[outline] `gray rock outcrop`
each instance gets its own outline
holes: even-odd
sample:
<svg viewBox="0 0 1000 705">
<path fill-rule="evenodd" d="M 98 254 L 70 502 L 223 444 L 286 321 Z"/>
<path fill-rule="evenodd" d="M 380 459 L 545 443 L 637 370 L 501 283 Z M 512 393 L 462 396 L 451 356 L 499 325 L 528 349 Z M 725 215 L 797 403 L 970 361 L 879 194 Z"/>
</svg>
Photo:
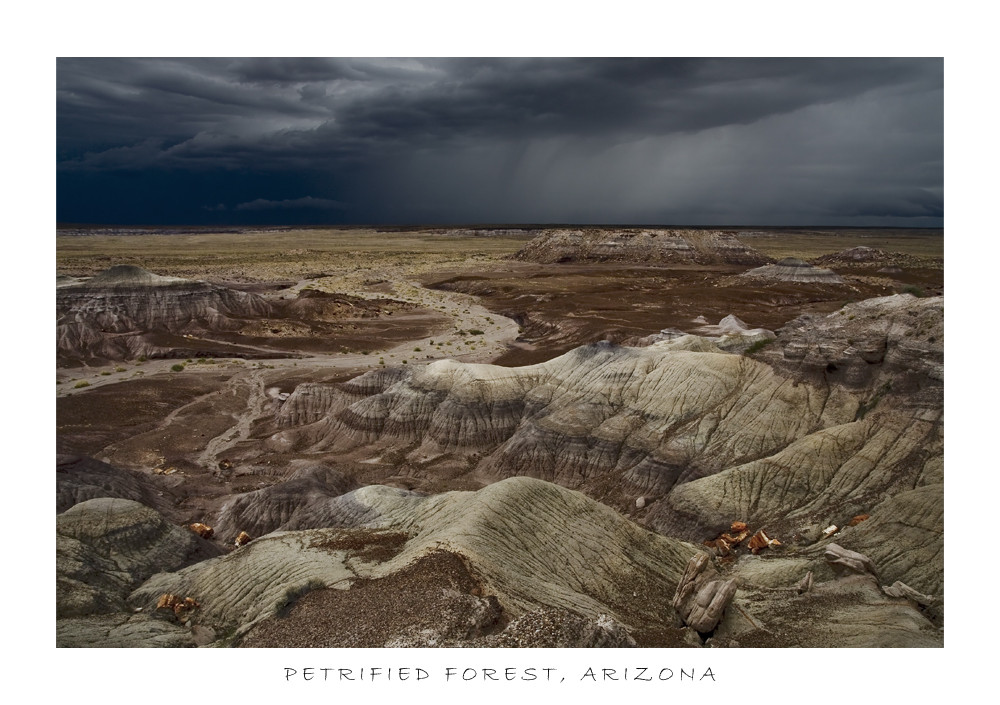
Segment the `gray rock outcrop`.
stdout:
<svg viewBox="0 0 1000 705">
<path fill-rule="evenodd" d="M 769 264 L 753 269 L 742 274 L 741 278 L 783 282 L 837 284 L 844 284 L 843 278 L 830 269 L 816 267 L 796 258 L 785 258 L 774 264 Z"/>
</svg>

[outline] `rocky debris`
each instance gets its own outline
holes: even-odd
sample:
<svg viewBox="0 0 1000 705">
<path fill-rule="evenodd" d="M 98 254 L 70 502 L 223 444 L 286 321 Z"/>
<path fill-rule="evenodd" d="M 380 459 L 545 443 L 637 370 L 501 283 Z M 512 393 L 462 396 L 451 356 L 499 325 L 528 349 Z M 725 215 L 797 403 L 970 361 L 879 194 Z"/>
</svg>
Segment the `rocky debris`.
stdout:
<svg viewBox="0 0 1000 705">
<path fill-rule="evenodd" d="M 198 522 L 189 525 L 188 528 L 204 539 L 210 539 L 214 534 L 214 529 L 206 524 Z"/>
<path fill-rule="evenodd" d="M 464 557 L 454 552 L 435 549 L 385 576 L 360 578 L 345 589 L 317 589 L 301 596 L 291 605 L 274 617 L 261 621 L 241 639 L 239 645 L 247 647 L 297 647 L 314 646 L 344 648 L 391 647 L 433 647 L 471 645 L 473 641 L 502 627 L 503 611 L 496 597 L 483 594 L 483 585 L 470 570 Z"/>
<path fill-rule="evenodd" d="M 843 284 L 845 283 L 842 277 L 832 270 L 813 266 L 797 258 L 785 258 L 774 264 L 768 264 L 748 271 L 739 276 L 743 278 L 770 281 L 804 283 Z"/>
<path fill-rule="evenodd" d="M 943 268 L 943 258 L 918 257 L 900 252 L 889 252 L 881 249 L 864 246 L 859 246 L 836 253 L 821 256 L 812 261 L 817 265 L 830 266 L 859 265 L 876 266 L 891 270 L 901 271 L 901 268 Z"/>
<path fill-rule="evenodd" d="M 163 594 L 157 601 L 155 609 L 157 614 L 170 613 L 179 623 L 186 623 L 189 619 L 192 612 L 200 606 L 197 601 L 190 597 L 186 597 L 182 598 L 172 594 Z"/>
<path fill-rule="evenodd" d="M 635 639 L 631 636 L 625 626 L 606 615 L 600 615 L 595 619 L 589 619 L 567 610 L 548 609 L 534 611 L 517 618 L 500 633 L 480 640 L 475 646 L 486 648 L 628 648 L 637 646 Z"/>
<path fill-rule="evenodd" d="M 808 593 L 812 589 L 814 582 L 814 576 L 813 571 L 810 570 L 801 581 L 798 582 L 795 587 L 797 593 L 800 594 Z"/>
<path fill-rule="evenodd" d="M 241 547 L 251 542 L 253 539 L 248 533 L 244 531 L 240 531 L 236 537 L 234 541 L 234 546 L 237 548 Z"/>
<path fill-rule="evenodd" d="M 827 563 L 833 570 L 835 574 L 841 577 L 848 575 L 867 575 L 879 581 L 877 568 L 870 558 L 860 553 L 848 550 L 837 544 L 833 543 L 826 546 L 824 556 Z"/>
<path fill-rule="evenodd" d="M 635 501 L 635 507 L 638 511 L 646 507 L 646 501 L 645 497 L 638 497 Z"/>
<path fill-rule="evenodd" d="M 672 603 L 682 623 L 702 634 L 711 633 L 721 620 L 726 609 L 736 592 L 736 581 L 720 579 L 707 554 L 699 553 L 691 558 L 678 584 Z"/>
<path fill-rule="evenodd" d="M 641 264 L 687 263 L 757 265 L 773 260 L 740 241 L 736 232 L 704 230 L 666 230 L 632 229 L 618 230 L 594 229 L 590 230 L 548 230 L 537 236 L 514 255 L 514 259 L 544 263 L 587 262 L 621 262 Z"/>
<path fill-rule="evenodd" d="M 839 527 L 833 524 L 831 524 L 821 531 L 821 537 L 824 539 L 831 537 L 839 531 Z"/>
</svg>

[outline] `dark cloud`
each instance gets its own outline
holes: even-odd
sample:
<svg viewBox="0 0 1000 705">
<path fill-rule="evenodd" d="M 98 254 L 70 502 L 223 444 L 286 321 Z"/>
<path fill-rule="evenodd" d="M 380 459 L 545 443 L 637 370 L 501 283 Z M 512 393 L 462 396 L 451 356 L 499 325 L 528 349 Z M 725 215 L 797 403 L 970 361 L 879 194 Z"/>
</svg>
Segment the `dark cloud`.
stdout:
<svg viewBox="0 0 1000 705">
<path fill-rule="evenodd" d="M 307 208 L 328 210 L 333 209 L 338 210 L 347 207 L 343 202 L 320 198 L 308 197 L 293 199 L 286 199 L 278 201 L 264 199 L 260 199 L 236 205 L 234 210 L 241 211 L 254 211 L 280 209 L 298 209 Z"/>
<path fill-rule="evenodd" d="M 59 59 L 57 67 L 58 218 L 63 221 L 116 221 L 142 212 L 170 222 L 195 222 L 206 214 L 258 222 L 327 217 L 331 222 L 472 221 L 709 222 L 807 222 L 940 225 L 943 214 L 943 60 L 932 59 Z M 163 189 L 155 196 L 136 189 L 141 182 Z M 125 194 L 133 196 L 128 208 L 120 206 Z"/>
</svg>

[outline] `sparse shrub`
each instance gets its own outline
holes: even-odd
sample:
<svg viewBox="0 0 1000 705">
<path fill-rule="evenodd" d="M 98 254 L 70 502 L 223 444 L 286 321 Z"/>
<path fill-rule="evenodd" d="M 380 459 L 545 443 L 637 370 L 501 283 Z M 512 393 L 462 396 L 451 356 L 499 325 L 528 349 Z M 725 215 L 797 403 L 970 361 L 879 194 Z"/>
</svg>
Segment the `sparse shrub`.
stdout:
<svg viewBox="0 0 1000 705">
<path fill-rule="evenodd" d="M 918 298 L 922 298 L 926 296 L 925 291 L 921 288 L 917 286 L 913 285 L 907 285 L 902 289 L 902 293 L 907 293 L 912 295 Z"/>
<path fill-rule="evenodd" d="M 112 373 L 109 371 L 103 371 L 99 374 L 102 376 L 110 376 Z"/>
<path fill-rule="evenodd" d="M 363 355 L 369 355 L 371 351 L 365 350 L 360 353 Z"/>
<path fill-rule="evenodd" d="M 115 372 L 124 372 L 128 370 L 124 367 L 119 366 L 115 368 Z"/>
<path fill-rule="evenodd" d="M 179 363 L 172 365 L 170 369 L 175 372 L 179 372 L 184 370 L 185 368 L 186 367 L 182 364 Z"/>
<path fill-rule="evenodd" d="M 82 381 L 78 382 L 74 385 L 75 390 L 76 389 L 82 388 L 90 386 L 89 382 L 85 380 Z"/>
<path fill-rule="evenodd" d="M 416 347 L 414 347 L 413 350 L 415 352 L 421 352 L 422 350 L 422 348 L 418 346 Z"/>
<path fill-rule="evenodd" d="M 484 331 L 477 329 L 471 329 L 468 331 L 470 335 L 483 335 Z"/>
<path fill-rule="evenodd" d="M 756 341 L 752 344 L 745 350 L 743 354 L 747 356 L 753 355 L 754 353 L 758 352 L 768 345 L 773 342 L 773 339 L 763 339 Z"/>
<path fill-rule="evenodd" d="M 407 360 L 405 359 L 404 358 L 401 362 L 401 364 L 405 364 L 404 365 L 408 364 Z"/>
<path fill-rule="evenodd" d="M 193 361 L 192 359 L 188 358 L 187 360 L 186 358 L 186 363 L 192 363 Z"/>
<path fill-rule="evenodd" d="M 137 362 L 142 363 L 146 361 L 147 361 L 147 357 L 144 355 L 142 355 L 137 358 Z"/>
</svg>

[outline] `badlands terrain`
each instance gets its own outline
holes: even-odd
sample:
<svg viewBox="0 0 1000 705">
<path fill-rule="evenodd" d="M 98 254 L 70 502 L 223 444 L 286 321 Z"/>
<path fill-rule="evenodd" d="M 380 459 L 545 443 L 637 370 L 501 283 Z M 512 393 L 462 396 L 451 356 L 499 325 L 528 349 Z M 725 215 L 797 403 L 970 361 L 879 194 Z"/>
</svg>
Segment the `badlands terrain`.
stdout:
<svg viewBox="0 0 1000 705">
<path fill-rule="evenodd" d="M 313 229 L 233 232 L 78 229 L 57 234 L 56 324 L 57 382 L 57 646 L 311 647 L 454 646 L 479 647 L 933 647 L 944 645 L 943 234 L 939 231 L 515 228 L 497 229 Z"/>
</svg>

